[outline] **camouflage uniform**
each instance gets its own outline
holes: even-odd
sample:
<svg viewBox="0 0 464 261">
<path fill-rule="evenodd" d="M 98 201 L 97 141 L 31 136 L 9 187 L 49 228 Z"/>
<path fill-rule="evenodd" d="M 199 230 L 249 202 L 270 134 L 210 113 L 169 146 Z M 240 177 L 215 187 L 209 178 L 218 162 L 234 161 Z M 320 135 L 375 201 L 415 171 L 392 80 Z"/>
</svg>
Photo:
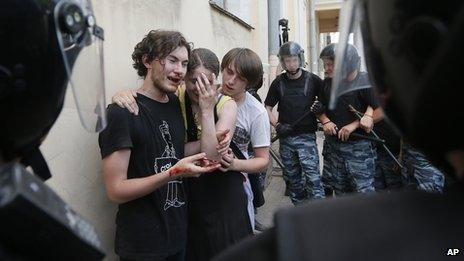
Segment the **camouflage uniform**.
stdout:
<svg viewBox="0 0 464 261">
<path fill-rule="evenodd" d="M 319 164 L 319 157 L 316 142 L 316 134 L 300 134 L 298 135 L 290 136 L 280 139 L 280 149 L 279 149 L 282 162 L 285 167 L 283 170 L 283 177 L 289 186 L 290 196 L 293 204 L 299 204 L 309 199 L 316 199 L 325 197 L 320 175 Z"/>
<path fill-rule="evenodd" d="M 419 151 L 412 147 L 408 144 L 403 144 L 403 165 L 402 174 L 404 179 L 404 183 L 406 187 L 414 187 L 420 190 L 431 192 L 441 193 L 443 191 L 444 183 L 444 177 L 443 173 L 431 164 L 422 152 Z"/>
<path fill-rule="evenodd" d="M 327 137 L 324 141 L 323 146 L 322 157 L 323 155 L 323 165 L 322 178 L 321 178 L 326 196 L 327 197 L 328 197 L 333 195 L 334 187 L 334 183 L 333 176 L 334 170 L 332 170 L 332 168 L 337 165 L 334 163 L 334 157 L 331 157 L 331 155 L 334 155 L 333 148 L 334 147 L 330 145 L 334 142 L 327 141 Z"/>
<path fill-rule="evenodd" d="M 376 168 L 374 185 L 376 190 L 397 189 L 403 187 L 403 179 L 399 167 L 393 159 L 387 153 L 380 145 L 377 149 L 377 157 L 375 163 Z"/>
<path fill-rule="evenodd" d="M 375 181 L 374 184 L 376 190 L 382 190 L 397 189 L 403 187 L 403 179 L 401 174 L 401 170 L 395 161 L 386 151 L 382 146 L 380 143 L 376 144 L 377 150 Z M 401 138 L 396 133 L 389 123 L 385 120 L 381 120 L 374 125 L 374 130 L 380 138 L 385 140 L 384 145 L 390 150 L 393 155 L 397 155 L 400 154 L 401 146 Z"/>
<path fill-rule="evenodd" d="M 324 171 L 323 176 L 326 176 L 330 182 L 329 186 L 333 186 L 334 191 L 336 195 L 341 195 L 355 191 L 362 193 L 375 192 L 374 185 L 375 161 L 376 153 L 373 144 L 367 140 L 350 140 L 343 142 L 335 137 L 326 137 L 324 143 L 326 148 L 330 148 L 330 155 L 324 159 Z"/>
</svg>

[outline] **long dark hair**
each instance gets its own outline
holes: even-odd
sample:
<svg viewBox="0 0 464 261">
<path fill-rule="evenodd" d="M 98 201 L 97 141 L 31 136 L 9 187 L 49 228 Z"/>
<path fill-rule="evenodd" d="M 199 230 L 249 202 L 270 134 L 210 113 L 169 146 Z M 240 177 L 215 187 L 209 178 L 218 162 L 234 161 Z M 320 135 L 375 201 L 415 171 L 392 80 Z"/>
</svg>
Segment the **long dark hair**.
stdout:
<svg viewBox="0 0 464 261">
<path fill-rule="evenodd" d="M 187 72 L 190 73 L 197 68 L 201 66 L 202 66 L 214 73 L 217 77 L 219 73 L 220 63 L 219 65 L 219 60 L 215 53 L 208 49 L 204 48 L 197 48 L 193 50 L 190 56 L 187 68 Z"/>
</svg>

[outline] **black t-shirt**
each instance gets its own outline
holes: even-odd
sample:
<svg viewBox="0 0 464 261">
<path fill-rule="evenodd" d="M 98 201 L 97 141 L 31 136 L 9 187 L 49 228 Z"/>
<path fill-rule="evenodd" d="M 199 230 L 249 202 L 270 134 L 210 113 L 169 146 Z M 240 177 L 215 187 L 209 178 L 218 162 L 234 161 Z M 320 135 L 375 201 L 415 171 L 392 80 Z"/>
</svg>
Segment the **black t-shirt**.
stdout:
<svg viewBox="0 0 464 261">
<path fill-rule="evenodd" d="M 379 102 L 374 92 L 373 88 L 366 88 L 353 91 L 344 94 L 338 98 L 335 110 L 329 110 L 328 108 L 331 92 L 331 86 L 332 82 L 330 77 L 324 80 L 324 85 L 319 97 L 320 102 L 326 107 L 326 116 L 340 129 L 350 123 L 358 119 L 354 113 L 349 109 L 348 105 L 352 105 L 358 112 L 364 113 L 369 105 L 374 109 L 379 108 Z M 367 73 L 361 71 L 351 84 L 358 86 L 369 84 L 369 79 Z M 356 130 L 360 132 L 360 129 Z"/>
<path fill-rule="evenodd" d="M 161 103 L 140 94 L 135 98 L 140 109 L 138 117 L 112 103 L 107 109 L 108 119 L 108 127 L 100 133 L 99 140 L 102 159 L 116 151 L 129 148 L 131 152 L 127 174 L 127 179 L 146 177 L 168 169 L 184 156 L 184 141 L 185 131 L 178 98 L 174 94 L 169 94 L 169 102 Z M 187 223 L 185 195 L 182 179 L 170 182 L 146 196 L 124 203 L 120 204 L 116 218 L 116 229 L 115 250 L 120 257 L 135 259 L 140 258 L 162 258 L 174 254 L 185 247 Z"/>
<path fill-rule="evenodd" d="M 274 107 L 278 102 L 278 108 L 279 114 L 278 121 L 281 123 L 292 124 L 299 118 L 309 111 L 311 106 L 322 87 L 322 80 L 316 75 L 303 70 L 302 75 L 297 79 L 289 79 L 286 73 L 279 75 L 272 83 L 264 103 L 268 106 Z M 313 132 L 317 131 L 317 122 L 315 114 L 311 113 L 301 121 L 298 125 L 294 127 L 294 134 Z M 306 81 L 308 84 L 305 96 L 305 87 Z"/>
</svg>

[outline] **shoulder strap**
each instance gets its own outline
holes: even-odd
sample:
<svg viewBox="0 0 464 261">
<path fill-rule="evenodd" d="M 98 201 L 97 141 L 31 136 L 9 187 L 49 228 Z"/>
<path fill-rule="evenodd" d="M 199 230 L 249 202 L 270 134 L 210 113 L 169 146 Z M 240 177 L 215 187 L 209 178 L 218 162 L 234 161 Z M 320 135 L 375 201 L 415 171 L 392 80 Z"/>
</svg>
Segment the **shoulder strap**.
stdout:
<svg viewBox="0 0 464 261">
<path fill-rule="evenodd" d="M 217 123 L 218 121 L 218 111 L 217 113 L 218 109 L 218 104 L 217 102 L 214 108 L 214 122 Z"/>
<path fill-rule="evenodd" d="M 223 107 L 228 101 L 232 100 L 234 99 L 226 95 L 220 94 L 219 93 L 217 105 L 217 110 L 218 112 L 221 111 Z"/>
<path fill-rule="evenodd" d="M 310 72 L 306 72 L 305 75 L 305 81 L 304 92 L 304 96 L 307 96 L 309 86 L 309 82 L 311 78 L 312 77 Z"/>
<path fill-rule="evenodd" d="M 279 92 L 281 99 L 284 97 L 285 91 L 285 86 L 286 88 L 285 82 L 284 84 L 285 79 L 283 75 L 285 73 L 283 73 L 278 76 L 279 78 Z"/>
<path fill-rule="evenodd" d="M 305 79 L 304 92 L 304 96 L 307 96 L 309 87 L 309 82 L 311 78 L 312 78 L 311 73 L 307 72 L 305 73 L 303 72 Z M 279 91 L 281 98 L 284 97 L 285 91 L 285 82 L 284 84 L 285 79 L 281 74 L 280 76 Z"/>
<path fill-rule="evenodd" d="M 240 160 L 245 160 L 247 159 L 243 154 L 236 144 L 234 143 L 236 142 L 232 141 L 231 140 L 230 147 L 237 158 L 242 159 Z"/>
<path fill-rule="evenodd" d="M 28 166 L 29 166 L 33 169 L 34 173 L 38 176 L 44 181 L 50 178 L 51 177 L 51 173 L 48 167 L 47 163 L 42 154 L 39 148 L 40 144 L 35 144 L 34 142 L 34 145 L 29 145 L 22 149 L 21 154 L 22 154 L 21 163 L 27 167 Z"/>
<path fill-rule="evenodd" d="M 189 142 L 198 140 L 197 136 L 198 134 L 198 129 L 196 124 L 195 123 L 191 105 L 191 103 L 190 99 L 188 95 L 185 95 L 184 98 L 185 102 L 186 118 L 187 125 L 186 126 L 186 133 L 187 141 Z"/>
</svg>

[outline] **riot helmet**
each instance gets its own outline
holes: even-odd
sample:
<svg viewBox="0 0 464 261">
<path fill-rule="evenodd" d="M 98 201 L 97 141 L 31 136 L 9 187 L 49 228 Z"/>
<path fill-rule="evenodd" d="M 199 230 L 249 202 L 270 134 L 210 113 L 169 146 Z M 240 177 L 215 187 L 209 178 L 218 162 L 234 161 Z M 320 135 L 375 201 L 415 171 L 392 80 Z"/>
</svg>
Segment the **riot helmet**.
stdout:
<svg viewBox="0 0 464 261">
<path fill-rule="evenodd" d="M 289 41 L 284 44 L 280 47 L 278 55 L 280 63 L 283 69 L 287 71 L 287 72 L 291 74 L 295 74 L 298 73 L 299 69 L 305 67 L 305 64 L 304 51 L 299 44 L 295 42 Z M 294 57 L 298 58 L 298 67 L 294 68 L 287 68 L 287 66 L 284 60 L 288 57 Z"/>
<path fill-rule="evenodd" d="M 327 59 L 334 60 L 335 58 L 335 50 L 336 46 L 335 42 L 324 47 L 320 54 L 320 59 Z"/>
<path fill-rule="evenodd" d="M 38 146 L 55 121 L 62 109 L 68 81 L 71 86 L 79 115 L 82 123 L 87 130 L 100 131 L 106 125 L 105 110 L 103 59 L 103 29 L 97 26 L 89 0 L 2 0 L 0 4 L 0 34 L 2 39 L 0 43 L 0 119 L 2 123 L 0 130 L 0 157 L 7 161 L 17 157 L 26 158 L 37 158 Z"/>
<path fill-rule="evenodd" d="M 360 68 L 361 60 L 356 47 L 350 44 L 347 44 L 347 48 L 344 62 L 342 65 L 342 79 L 346 79 L 351 72 L 358 70 L 359 72 Z M 336 43 L 332 43 L 323 48 L 320 54 L 320 59 L 324 61 L 325 60 L 329 60 L 333 62 L 335 61 L 336 51 L 337 45 Z"/>
</svg>

